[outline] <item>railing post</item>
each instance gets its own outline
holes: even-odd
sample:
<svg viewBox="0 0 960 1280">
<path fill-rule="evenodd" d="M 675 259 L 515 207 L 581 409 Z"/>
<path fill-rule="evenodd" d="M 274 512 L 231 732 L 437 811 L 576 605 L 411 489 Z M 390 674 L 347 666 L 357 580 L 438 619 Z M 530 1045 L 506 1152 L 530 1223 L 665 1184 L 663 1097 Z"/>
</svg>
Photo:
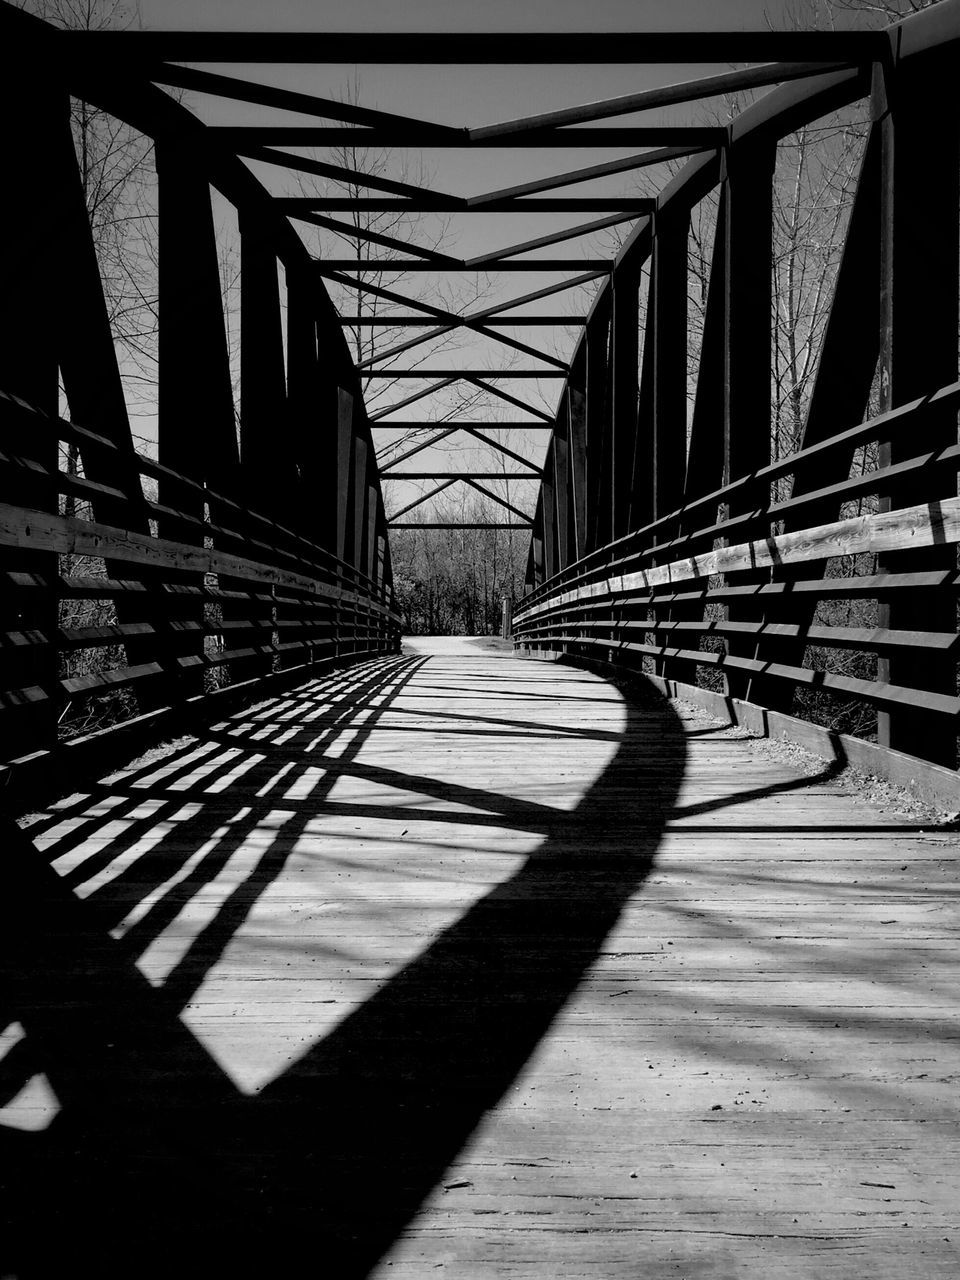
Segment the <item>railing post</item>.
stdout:
<svg viewBox="0 0 960 1280">
<path fill-rule="evenodd" d="M 501 637 L 509 640 L 512 636 L 512 622 L 513 602 L 512 597 L 504 595 L 501 601 Z"/>
</svg>

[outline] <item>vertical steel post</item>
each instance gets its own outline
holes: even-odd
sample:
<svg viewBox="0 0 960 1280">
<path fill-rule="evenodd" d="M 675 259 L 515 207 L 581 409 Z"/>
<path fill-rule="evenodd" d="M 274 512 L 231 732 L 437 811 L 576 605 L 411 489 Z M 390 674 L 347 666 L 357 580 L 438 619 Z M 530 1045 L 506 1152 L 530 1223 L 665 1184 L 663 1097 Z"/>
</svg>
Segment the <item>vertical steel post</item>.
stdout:
<svg viewBox="0 0 960 1280">
<path fill-rule="evenodd" d="M 687 423 L 687 284 L 689 217 L 686 208 L 655 219 L 651 267 L 655 313 L 651 334 L 653 347 L 652 370 L 653 516 L 658 520 L 676 510 L 682 502 L 686 465 Z M 656 666 L 657 674 L 696 683 L 696 668 L 694 663 L 659 660 Z M 654 541 L 660 543 L 679 531 L 673 523 L 658 528 Z M 664 633 L 658 633 L 658 643 L 664 643 Z M 672 619 L 679 615 L 673 609 L 668 616 Z"/>
<path fill-rule="evenodd" d="M 0 206 L 0 390 L 23 399 L 52 419 L 58 412 L 58 368 L 56 339 L 62 284 L 58 277 L 61 206 L 58 176 L 50 162 L 57 138 L 68 125 L 69 100 L 65 90 L 49 83 L 50 71 L 10 48 L 6 52 L 4 81 L 0 94 L 5 124 L 3 157 L 7 188 Z M 31 572 L 45 585 L 29 593 L 5 591 L 0 604 L 0 629 L 44 636 L 49 643 L 2 648 L 3 686 L 12 689 L 40 686 L 47 696 L 7 711 L 0 726 L 0 744 L 7 759 L 54 745 L 57 733 L 57 713 L 60 700 L 56 651 L 58 554 L 2 550 L 0 554 L 0 571 Z M 32 414 L 20 415 L 7 410 L 3 426 L 4 447 L 44 468 L 46 476 L 9 468 L 2 495 L 15 504 L 48 512 L 58 511 L 58 494 L 52 478 L 58 467 L 58 440 L 52 423 L 38 425 Z"/>
<path fill-rule="evenodd" d="M 609 542 L 612 537 L 611 465 L 610 445 L 611 395 L 611 374 L 610 339 L 612 304 L 612 292 L 609 284 L 599 296 L 586 330 L 586 414 L 587 550 L 591 551 Z"/>
<path fill-rule="evenodd" d="M 772 301 L 772 185 L 776 154 L 774 143 L 766 142 L 739 151 L 735 162 L 730 162 L 720 195 L 725 204 L 724 226 L 726 250 L 725 286 L 724 413 L 724 481 L 730 482 L 769 464 L 771 453 Z M 764 701 L 763 682 L 736 671 L 726 672 L 727 694 Z M 755 656 L 755 641 L 728 640 L 726 649 L 731 656 Z M 761 616 L 754 606 L 727 606 L 730 620 L 748 620 Z M 730 516 L 749 508 L 753 495 L 748 494 L 729 505 Z"/>
<path fill-rule="evenodd" d="M 575 559 L 579 559 L 588 552 L 588 517 L 586 385 L 586 340 L 582 339 L 574 358 L 567 384 L 567 407 L 570 449 L 570 470 L 573 506 Z"/>
<path fill-rule="evenodd" d="M 238 447 L 209 184 L 199 159 L 179 142 L 157 143 L 159 254 L 159 327 L 158 454 L 161 463 L 200 483 L 228 493 L 237 489 Z M 215 625 L 212 611 L 195 597 L 180 597 L 174 615 L 191 630 L 182 630 L 170 650 L 171 696 L 178 697 L 202 691 L 203 628 Z M 204 495 L 175 481 L 160 479 L 160 500 L 166 507 L 200 520 L 206 516 Z M 170 516 L 159 520 L 160 535 L 202 547 L 204 538 L 202 529 Z M 190 573 L 184 579 L 190 586 L 203 587 L 203 575 Z M 221 513 L 211 510 L 210 514 L 217 522 Z"/>
<path fill-rule="evenodd" d="M 639 384 L 638 373 L 639 345 L 638 302 L 639 270 L 629 261 L 617 270 L 612 279 L 613 290 L 611 348 L 612 356 L 610 490 L 611 516 L 611 536 L 616 540 L 630 531 L 630 492 L 633 458 L 637 432 Z"/>
<path fill-rule="evenodd" d="M 960 133 L 955 97 L 956 57 L 935 54 L 908 68 L 887 67 L 875 77 L 875 102 L 883 149 L 881 189 L 881 411 L 890 409 L 957 379 L 960 170 L 957 161 Z M 957 728 L 950 718 L 907 708 L 878 714 L 879 743 L 953 768 L 957 763 Z M 879 626 L 955 633 L 957 626 L 956 602 L 950 592 L 932 589 L 892 597 L 880 607 Z M 956 656 L 927 650 L 879 659 L 879 680 L 951 695 L 957 690 Z M 887 466 L 926 450 L 935 450 L 958 443 L 956 410 L 924 414 L 909 431 L 881 444 L 880 463 Z M 882 505 L 887 510 L 957 496 L 956 478 L 941 472 L 939 481 L 927 475 L 904 479 Z M 955 546 L 881 556 L 881 571 L 957 570 Z"/>
<path fill-rule="evenodd" d="M 501 602 L 501 637 L 504 639 L 510 639 L 512 635 L 512 616 L 513 602 L 511 597 L 507 596 L 503 596 Z"/>
</svg>

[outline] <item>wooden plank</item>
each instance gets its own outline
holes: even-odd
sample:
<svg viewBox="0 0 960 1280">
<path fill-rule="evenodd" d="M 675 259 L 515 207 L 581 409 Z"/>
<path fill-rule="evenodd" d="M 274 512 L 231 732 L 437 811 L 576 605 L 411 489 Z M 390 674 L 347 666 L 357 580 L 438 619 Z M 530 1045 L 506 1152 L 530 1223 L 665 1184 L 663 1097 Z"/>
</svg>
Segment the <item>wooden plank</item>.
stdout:
<svg viewBox="0 0 960 1280">
<path fill-rule="evenodd" d="M 880 32 L 726 30 L 626 31 L 570 31 L 502 32 L 362 31 L 303 31 L 269 32 L 237 31 L 65 32 L 64 44 L 79 57 L 103 58 L 110 64 L 140 58 L 149 66 L 160 62 L 237 63 L 355 63 L 434 65 L 524 65 L 773 62 L 857 63 L 881 56 L 885 48 Z M 318 114 L 330 114 L 326 104 Z M 264 88 L 253 83 L 249 91 Z"/>
<path fill-rule="evenodd" d="M 579 621 L 593 629 L 614 628 L 618 636 L 639 630 L 666 636 L 674 633 L 691 635 L 708 634 L 749 636 L 762 635 L 766 639 L 786 642 L 799 639 L 805 643 L 876 652 L 900 649 L 919 649 L 937 653 L 945 653 L 960 649 L 960 639 L 955 632 L 933 632 L 876 628 L 769 622 L 762 620 L 733 622 L 714 620 L 678 620 L 672 617 L 658 621 L 610 616 L 610 601 L 593 607 L 583 606 Z M 782 662 L 784 649 L 778 646 L 777 655 Z"/>
<path fill-rule="evenodd" d="M 786 515 L 795 517 L 784 521 L 789 528 L 811 527 L 817 523 L 816 517 L 830 504 L 835 514 L 842 504 L 840 499 L 847 501 L 867 495 L 886 495 L 903 486 L 903 481 L 922 480 L 926 484 L 942 487 L 942 476 L 956 474 L 960 460 L 960 445 L 953 444 L 937 450 L 906 458 L 902 461 L 776 502 L 772 502 L 742 515 L 719 521 L 663 543 L 656 543 L 648 549 L 651 555 L 692 548 L 725 532 L 752 533 L 766 525 L 772 526 Z M 803 520 L 795 518 L 797 512 L 803 512 Z"/>
<path fill-rule="evenodd" d="M 673 661 L 706 666 L 726 674 L 730 671 L 751 676 L 762 674 L 769 679 L 841 693 L 861 699 L 871 705 L 886 708 L 915 707 L 949 721 L 960 713 L 960 697 L 876 681 L 845 676 L 765 659 L 749 658 L 730 653 L 689 649 L 664 643 L 658 644 L 625 640 L 618 636 L 613 642 L 608 636 L 597 638 L 585 634 L 587 627 L 567 634 L 558 626 L 532 629 L 529 640 L 574 651 L 585 650 L 588 656 L 597 655 L 604 661 L 619 661 L 628 666 L 631 655 L 650 657 L 659 662 Z"/>
<path fill-rule="evenodd" d="M 944 942 L 956 920 L 957 873 L 947 833 L 872 804 L 831 765 L 798 767 L 735 726 L 649 696 L 635 701 L 590 672 L 443 639 L 420 641 L 403 659 L 354 666 L 222 719 L 216 730 L 116 772 L 86 793 L 48 808 L 30 828 L 42 859 L 10 840 L 2 939 L 14 975 L 11 1011 L 26 1029 L 4 1077 L 22 1085 L 2 1118 L 57 1136 L 85 1117 L 84 1141 L 56 1145 L 56 1166 L 20 1167 L 7 1248 L 45 1266 L 59 1242 L 35 1228 L 53 1176 L 75 1265 L 95 1272 L 149 1244 L 158 1270 L 189 1253 L 205 1268 L 294 1269 L 308 1240 L 337 1274 L 416 1279 L 438 1269 L 472 1280 L 709 1272 L 834 1280 L 896 1280 L 909 1272 L 944 1280 L 955 1270 L 956 1139 L 951 1079 L 956 1070 L 956 955 Z M 110 1185 L 118 1217 L 109 1238 L 80 1230 Z"/>
<path fill-rule="evenodd" d="M 550 603 L 565 603 L 599 595 L 663 586 L 679 581 L 776 565 L 873 552 L 954 544 L 960 541 L 960 499 L 954 498 L 937 504 L 936 509 L 924 505 L 835 522 L 813 529 L 772 537 L 759 542 L 739 544 L 646 570 L 603 578 L 596 582 L 558 594 Z M 544 605 L 518 609 L 515 620 L 535 616 Z"/>
<path fill-rule="evenodd" d="M 116 560 L 160 568 L 166 572 L 219 573 L 257 583 L 301 590 L 310 595 L 337 598 L 337 589 L 316 579 L 263 563 L 201 547 L 129 533 L 89 521 L 57 517 L 0 504 L 0 545 L 29 549 L 33 547 L 80 555 L 104 555 Z"/>
</svg>

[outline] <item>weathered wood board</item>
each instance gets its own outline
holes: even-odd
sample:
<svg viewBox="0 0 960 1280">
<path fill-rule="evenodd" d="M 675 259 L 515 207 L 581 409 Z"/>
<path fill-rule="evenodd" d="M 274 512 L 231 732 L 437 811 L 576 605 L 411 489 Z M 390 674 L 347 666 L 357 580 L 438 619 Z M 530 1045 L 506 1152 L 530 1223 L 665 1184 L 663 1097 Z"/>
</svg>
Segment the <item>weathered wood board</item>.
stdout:
<svg viewBox="0 0 960 1280">
<path fill-rule="evenodd" d="M 955 1277 L 960 1266 L 957 1082 L 960 1070 L 957 836 L 872 807 L 825 770 L 808 777 L 737 732 L 653 698 L 636 701 L 587 671 L 440 640 L 306 684 L 49 810 L 29 831 L 83 911 L 77 930 L 50 914 L 79 991 L 91 983 L 94 1033 L 47 1060 L 21 1026 L 57 1025 L 57 983 L 37 984 L 41 1009 L 11 1010 L 2 1120 L 19 1134 L 35 1186 L 53 1187 L 40 1215 L 69 1231 L 94 1202 L 111 1204 L 110 1230 L 70 1236 L 81 1274 L 174 1274 L 184 1255 L 231 1275 L 298 1275 L 307 1249 L 314 1274 L 341 1277 L 509 1277 L 845 1280 Z M 29 1207 L 20 1211 L 19 1259 L 49 1247 L 29 1228 Z"/>
</svg>

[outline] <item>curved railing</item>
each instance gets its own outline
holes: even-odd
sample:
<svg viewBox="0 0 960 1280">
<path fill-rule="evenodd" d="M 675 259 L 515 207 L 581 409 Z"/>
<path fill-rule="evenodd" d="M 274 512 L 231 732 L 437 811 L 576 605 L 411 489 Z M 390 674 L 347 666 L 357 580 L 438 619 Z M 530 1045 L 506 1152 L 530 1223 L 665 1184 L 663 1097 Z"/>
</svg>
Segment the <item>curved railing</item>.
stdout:
<svg viewBox="0 0 960 1280">
<path fill-rule="evenodd" d="M 297 234 L 250 171 L 178 102 L 124 67 L 69 57 L 62 33 L 4 4 L 0 17 L 11 72 L 2 87 L 8 184 L 0 220 L 0 568 L 0 756 L 20 779 L 57 771 L 66 739 L 72 768 L 79 759 L 78 737 L 103 754 L 103 731 L 151 720 L 173 708 L 198 710 L 202 695 L 257 688 L 325 663 L 396 651 L 400 644 L 380 483 L 360 387 L 335 311 Z M 71 129 L 70 96 L 110 114 L 152 141 L 156 158 L 158 361 L 156 458 L 137 455 Z M 232 388 L 211 187 L 237 210 L 241 258 L 240 339 L 241 402 Z M 61 416 L 61 393 L 69 406 L 70 422 Z"/>
<path fill-rule="evenodd" d="M 957 550 L 960 522 L 957 493 L 958 122 L 950 100 L 960 52 L 960 6 L 950 0 L 887 30 L 884 55 L 874 64 L 813 75 L 770 92 L 729 126 L 723 150 L 690 161 L 660 196 L 652 216 L 641 219 L 592 311 L 557 412 L 533 534 L 526 593 L 513 622 L 518 646 L 641 667 L 674 691 L 760 707 L 767 714 L 808 716 L 829 728 L 831 708 L 866 707 L 857 733 L 886 750 L 938 765 L 941 791 L 957 765 Z M 772 190 L 776 145 L 785 135 L 863 97 L 869 99 L 871 120 L 800 446 L 782 459 L 771 453 Z M 711 191 L 718 196 L 717 224 L 692 414 L 687 401 L 687 238 L 691 209 Z M 638 297 L 644 263 L 650 267 L 642 361 L 638 360 Z M 837 622 L 838 603 L 859 601 L 855 626 Z M 846 674 L 844 656 L 861 654 L 857 675 Z M 879 386 L 879 412 L 865 422 L 872 392 Z"/>
</svg>

